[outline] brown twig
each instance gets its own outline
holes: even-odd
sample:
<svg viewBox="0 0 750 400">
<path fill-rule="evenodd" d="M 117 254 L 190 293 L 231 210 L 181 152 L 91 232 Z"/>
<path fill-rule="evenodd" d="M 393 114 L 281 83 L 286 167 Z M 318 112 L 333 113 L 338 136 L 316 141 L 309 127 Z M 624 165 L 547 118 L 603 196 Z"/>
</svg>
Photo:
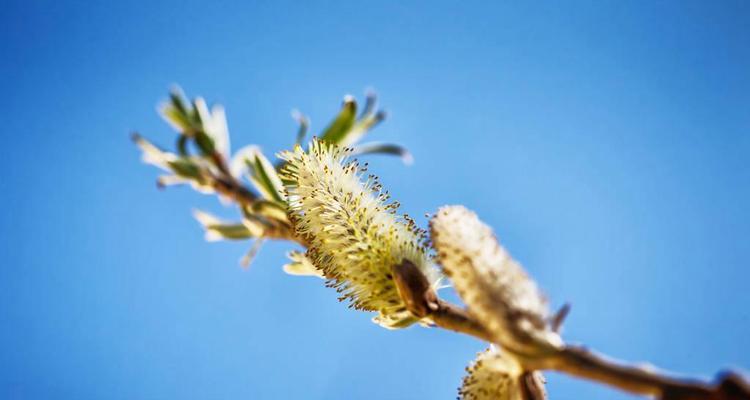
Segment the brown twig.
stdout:
<svg viewBox="0 0 750 400">
<path fill-rule="evenodd" d="M 225 177 L 213 177 L 213 187 L 217 192 L 226 197 L 233 200 L 241 206 L 251 206 L 257 197 L 249 190 L 240 184 L 234 179 L 228 179 Z"/>
<path fill-rule="evenodd" d="M 739 375 L 732 373 L 720 374 L 716 383 L 711 383 L 690 379 L 675 378 L 657 370 L 627 365 L 604 357 L 582 347 L 576 346 L 566 346 L 558 354 L 547 360 L 542 361 L 542 366 L 562 372 L 606 384 L 635 394 L 648 395 L 661 399 L 670 400 L 750 400 L 750 386 Z"/>
<path fill-rule="evenodd" d="M 663 400 L 750 400 L 750 385 L 738 374 L 729 372 L 720 374 L 715 384 L 691 379 L 682 379 L 671 377 L 663 372 L 624 364 L 601 356 L 582 347 L 574 346 L 565 346 L 560 352 L 551 356 L 530 361 L 526 364 L 527 368 L 538 370 L 554 370 L 608 385 L 630 393 L 653 396 Z M 468 335 L 490 342 L 494 341 L 480 323 L 465 310 L 439 299 L 440 309 L 430 316 L 437 326 Z"/>
<path fill-rule="evenodd" d="M 239 207 L 249 209 L 257 199 L 257 196 L 234 177 L 231 173 L 223 156 L 219 152 L 214 152 L 211 156 L 212 161 L 219 171 L 219 175 L 212 175 L 213 188 L 218 193 L 234 201 Z M 266 239 L 287 240 L 295 242 L 305 247 L 309 244 L 304 238 L 295 234 L 293 228 L 284 224 L 269 224 L 264 231 L 263 238 Z"/>
<path fill-rule="evenodd" d="M 493 342 L 489 333 L 469 312 L 458 306 L 445 301 L 439 298 L 439 308 L 428 316 L 436 326 L 453 331 L 466 334 L 477 338 L 487 342 Z"/>
<path fill-rule="evenodd" d="M 664 400 L 750 400 L 750 385 L 739 375 L 732 373 L 721 374 L 715 384 L 691 379 L 677 379 L 657 370 L 628 365 L 604 357 L 579 346 L 566 345 L 557 352 L 538 358 L 524 359 L 523 366 L 530 370 L 554 370 L 612 386 L 631 393 L 651 396 Z M 438 308 L 426 315 L 439 327 L 468 335 L 491 343 L 495 341 L 482 324 L 467 311 L 460 307 L 437 298 Z M 429 309 L 426 300 L 432 297 L 428 294 L 432 289 L 422 283 L 409 281 L 424 279 L 414 277 L 413 268 L 394 268 L 394 275 L 401 294 L 410 303 L 425 302 L 418 308 L 424 310 Z M 530 386 L 525 388 L 528 396 L 534 396 L 535 387 Z M 400 265 L 410 265 L 408 261 Z"/>
</svg>

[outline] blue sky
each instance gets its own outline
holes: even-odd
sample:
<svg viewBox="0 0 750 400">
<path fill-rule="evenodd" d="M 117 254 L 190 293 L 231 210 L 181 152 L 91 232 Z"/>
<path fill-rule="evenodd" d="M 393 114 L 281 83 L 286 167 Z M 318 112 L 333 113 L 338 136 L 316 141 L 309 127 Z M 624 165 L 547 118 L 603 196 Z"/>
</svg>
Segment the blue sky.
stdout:
<svg viewBox="0 0 750 400">
<path fill-rule="evenodd" d="M 370 315 L 349 311 L 319 280 L 286 276 L 281 270 L 288 243 L 268 244 L 247 272 L 237 265 L 245 243 L 206 243 L 189 210 L 196 206 L 230 217 L 234 211 L 186 188 L 155 189 L 156 170 L 140 163 L 128 134 L 135 129 L 164 146 L 172 145 L 175 134 L 156 116 L 155 107 L 172 83 L 226 106 L 234 148 L 255 142 L 271 154 L 291 145 L 296 127 L 288 112 L 296 107 L 311 117 L 314 130 L 323 128 L 347 92 L 359 96 L 374 86 L 391 118 L 372 133 L 372 139 L 405 143 L 417 161 L 407 168 L 394 159 L 371 157 L 371 168 L 410 215 L 421 215 L 445 204 L 465 203 L 495 228 L 502 241 L 542 285 L 554 304 L 573 303 L 564 336 L 617 357 L 704 377 L 730 366 L 750 368 L 750 293 L 747 289 L 750 229 L 750 5 L 745 2 L 568 2 L 561 4 L 450 2 L 158 2 L 7 1 L 0 16 L 0 73 L 3 156 L 0 169 L 0 397 L 15 399 L 272 399 L 454 399 L 465 366 L 484 344 L 449 332 L 416 328 L 391 333 L 369 322 Z M 557 374 L 548 375 L 551 399 L 630 399 L 628 395 Z"/>
</svg>

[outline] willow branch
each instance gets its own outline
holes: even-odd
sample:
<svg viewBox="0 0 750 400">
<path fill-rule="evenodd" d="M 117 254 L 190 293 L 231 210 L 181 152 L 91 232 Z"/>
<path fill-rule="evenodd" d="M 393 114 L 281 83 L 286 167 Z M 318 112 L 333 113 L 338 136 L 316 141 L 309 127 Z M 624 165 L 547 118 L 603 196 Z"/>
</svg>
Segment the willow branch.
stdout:
<svg viewBox="0 0 750 400">
<path fill-rule="evenodd" d="M 213 186 L 214 190 L 224 196 L 234 201 L 241 206 L 251 206 L 256 199 L 256 196 L 249 190 L 234 179 L 229 179 L 225 177 L 213 177 Z"/>
<path fill-rule="evenodd" d="M 439 308 L 428 316 L 438 327 L 471 336 L 487 342 L 493 341 L 489 333 L 469 312 L 458 306 L 445 301 L 441 299 L 438 300 Z"/>
<path fill-rule="evenodd" d="M 667 400 L 745 400 L 750 399 L 750 386 L 739 375 L 732 373 L 720 373 L 716 383 L 711 383 L 690 379 L 677 379 L 657 370 L 623 364 L 595 353 L 583 347 L 567 345 L 560 352 L 549 359 L 542 361 L 542 365 L 561 372 L 606 384 L 635 394 L 648 395 Z"/>
<path fill-rule="evenodd" d="M 750 400 L 750 385 L 738 374 L 727 372 L 719 374 L 716 382 L 712 383 L 691 379 L 674 378 L 660 371 L 625 364 L 602 356 L 583 347 L 568 345 L 552 356 L 530 361 L 528 365 L 534 369 L 554 370 L 611 386 L 630 393 L 651 396 L 664 400 Z M 439 299 L 440 308 L 429 316 L 438 327 L 464 334 L 489 342 L 495 342 L 479 321 L 475 320 L 468 312 L 460 307 Z"/>
<path fill-rule="evenodd" d="M 212 186 L 215 191 L 221 195 L 233 201 L 241 208 L 250 208 L 257 199 L 256 194 L 251 191 L 232 175 L 223 156 L 219 152 L 214 152 L 211 156 L 211 160 L 219 171 L 218 175 L 211 174 Z M 266 227 L 263 234 L 263 239 L 287 240 L 295 242 L 306 247 L 308 244 L 305 238 L 296 235 L 291 227 L 285 224 L 273 223 Z"/>
<path fill-rule="evenodd" d="M 491 336 L 479 322 L 464 309 L 438 298 L 436 293 L 422 272 L 410 260 L 404 260 L 392 267 L 393 275 L 400 296 L 408 310 L 414 315 L 420 318 L 429 318 L 436 326 L 475 337 L 485 341 L 491 342 Z"/>
<path fill-rule="evenodd" d="M 604 357 L 579 346 L 566 345 L 557 352 L 538 358 L 524 359 L 523 365 L 530 370 L 554 370 L 605 384 L 631 393 L 652 396 L 664 400 L 750 400 L 750 386 L 738 375 L 729 373 L 720 375 L 717 383 L 710 383 L 689 379 L 676 379 L 656 370 L 627 365 Z M 491 343 L 496 342 L 492 336 L 474 316 L 462 308 L 436 297 L 432 288 L 425 284 L 424 276 L 415 274 L 416 269 L 411 262 L 406 261 L 393 268 L 395 280 L 408 309 L 420 317 L 426 317 L 432 320 L 436 326 L 456 332 L 465 334 Z M 525 390 L 526 396 L 533 399 L 539 397 L 539 387 L 527 377 Z"/>
<path fill-rule="evenodd" d="M 750 400 L 750 385 L 737 374 L 729 373 L 720 374 L 716 382 L 711 383 L 690 379 L 678 379 L 655 370 L 624 364 L 604 357 L 582 347 L 567 345 L 555 354 L 527 361 L 526 368 L 544 370 L 554 370 L 611 386 L 630 393 L 651 396 L 664 400 Z M 431 320 L 437 327 L 471 336 L 490 343 L 495 342 L 492 336 L 476 318 L 463 308 L 438 298 L 436 294 L 413 264 L 407 261 L 394 267 L 394 277 L 400 294 L 408 308 L 414 315 Z M 213 160 L 220 166 L 221 176 L 214 177 L 214 189 L 219 193 L 233 200 L 241 207 L 251 207 L 257 197 L 229 174 L 224 161 L 220 158 Z M 264 237 L 293 241 L 306 247 L 308 241 L 294 233 L 292 228 L 285 226 L 272 226 L 264 233 Z M 529 375 L 524 378 L 524 394 L 529 400 L 542 399 L 543 393 L 538 382 L 533 381 L 533 377 Z"/>
</svg>

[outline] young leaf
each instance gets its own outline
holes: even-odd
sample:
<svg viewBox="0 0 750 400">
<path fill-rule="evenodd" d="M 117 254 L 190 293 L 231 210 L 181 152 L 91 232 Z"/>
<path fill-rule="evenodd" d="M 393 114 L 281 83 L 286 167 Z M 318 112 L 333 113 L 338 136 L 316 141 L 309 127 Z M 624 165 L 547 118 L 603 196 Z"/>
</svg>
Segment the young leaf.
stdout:
<svg viewBox="0 0 750 400">
<path fill-rule="evenodd" d="M 232 159 L 230 166 L 230 170 L 233 175 L 237 177 L 242 175 L 243 170 L 247 170 L 249 180 L 260 193 L 268 200 L 284 203 L 282 194 L 283 188 L 282 182 L 273 166 L 263 154 L 258 146 L 246 146 L 238 151 Z"/>
<path fill-rule="evenodd" d="M 290 275 L 307 276 L 315 276 L 320 278 L 324 278 L 322 272 L 315 267 L 310 260 L 304 253 L 297 251 L 290 251 L 287 255 L 291 262 L 283 266 L 283 271 Z"/>
<path fill-rule="evenodd" d="M 370 116 L 374 112 L 377 102 L 377 96 L 374 90 L 368 89 L 366 92 L 366 97 L 364 106 L 358 119 L 364 119 Z"/>
<path fill-rule="evenodd" d="M 385 111 L 380 111 L 372 115 L 368 115 L 357 121 L 347 133 L 345 137 L 338 143 L 343 146 L 349 146 L 359 141 L 365 134 L 379 123 L 385 119 L 386 115 Z"/>
<path fill-rule="evenodd" d="M 253 236 L 258 238 L 262 237 L 265 233 L 266 228 L 266 224 L 262 221 L 256 216 L 248 213 L 243 213 L 244 217 L 242 221 L 243 225 L 250 231 Z"/>
<path fill-rule="evenodd" d="M 224 239 L 231 240 L 240 240 L 258 237 L 258 231 L 254 232 L 244 223 L 232 223 L 224 221 L 208 213 L 198 210 L 194 210 L 193 214 L 196 219 L 205 228 L 205 239 L 208 241 L 216 241 Z"/>
<path fill-rule="evenodd" d="M 216 148 L 213 140 L 207 133 L 202 130 L 197 130 L 194 135 L 195 142 L 200 150 L 201 154 L 205 156 L 209 156 L 213 154 L 216 150 Z"/>
<path fill-rule="evenodd" d="M 264 241 L 261 237 L 260 239 L 255 240 L 248 251 L 246 253 L 240 260 L 240 265 L 244 268 L 249 268 L 249 267 L 261 248 Z"/>
<path fill-rule="evenodd" d="M 162 150 L 141 136 L 136 133 L 132 133 L 132 139 L 142 152 L 142 162 L 156 166 L 163 170 L 172 172 L 172 169 L 169 164 L 177 159 L 176 155 Z"/>
<path fill-rule="evenodd" d="M 296 137 L 295 144 L 297 145 L 301 144 L 309 129 L 310 121 L 308 117 L 307 117 L 297 110 L 292 110 L 292 118 L 298 122 L 299 126 L 298 132 Z"/>
<path fill-rule="evenodd" d="M 209 112 L 207 104 L 203 98 L 199 97 L 194 100 L 194 106 L 200 118 L 202 129 L 211 140 L 214 149 L 225 157 L 229 157 L 229 138 L 227 125 L 224 108 L 216 104 Z"/>
<path fill-rule="evenodd" d="M 332 122 L 323 132 L 320 139 L 329 143 L 336 144 L 342 143 L 350 131 L 356 120 L 356 114 L 357 106 L 356 102 L 352 96 L 348 95 L 344 99 L 341 110 L 337 117 Z"/>
<path fill-rule="evenodd" d="M 252 160 L 246 160 L 252 171 L 250 180 L 263 195 L 267 199 L 283 203 L 283 199 L 282 195 L 283 189 L 283 185 L 274 167 L 262 153 L 258 152 Z"/>
<path fill-rule="evenodd" d="M 179 88 L 174 88 L 170 93 L 170 100 L 161 104 L 158 108 L 159 113 L 165 121 L 177 131 L 181 133 L 187 133 L 191 131 L 191 122 L 183 100 L 183 94 Z"/>
<path fill-rule="evenodd" d="M 287 215 L 285 206 L 277 202 L 268 201 L 264 200 L 256 200 L 251 207 L 254 214 L 260 215 L 271 220 L 279 221 L 288 225 L 290 224 Z"/>
<path fill-rule="evenodd" d="M 238 151 L 232 159 L 230 167 L 231 173 L 235 176 L 240 176 L 246 167 L 249 174 L 249 180 L 254 186 L 267 200 L 279 202 L 283 204 L 284 201 L 282 196 L 283 186 L 282 182 L 273 166 L 263 154 L 258 146 L 246 146 Z"/>
<path fill-rule="evenodd" d="M 404 164 L 409 165 L 413 163 L 413 157 L 409 151 L 406 148 L 399 145 L 374 142 L 371 142 L 355 146 L 352 153 L 353 156 L 369 154 L 386 154 L 399 156 Z"/>
<path fill-rule="evenodd" d="M 168 165 L 175 174 L 181 177 L 185 178 L 194 179 L 199 181 L 203 180 L 200 167 L 189 158 L 187 157 L 181 157 L 174 160 L 168 162 Z"/>
</svg>

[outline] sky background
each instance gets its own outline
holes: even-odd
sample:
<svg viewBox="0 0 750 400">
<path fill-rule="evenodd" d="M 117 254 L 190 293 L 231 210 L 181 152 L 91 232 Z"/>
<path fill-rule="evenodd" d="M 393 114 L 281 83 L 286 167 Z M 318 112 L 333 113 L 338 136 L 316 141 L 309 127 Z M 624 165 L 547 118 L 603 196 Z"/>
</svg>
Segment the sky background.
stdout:
<svg viewBox="0 0 750 400">
<path fill-rule="evenodd" d="M 189 211 L 196 206 L 230 218 L 236 211 L 187 188 L 155 189 L 156 169 L 142 164 L 128 134 L 135 129 L 163 146 L 173 146 L 175 134 L 154 112 L 172 83 L 226 106 L 233 147 L 255 143 L 271 154 L 291 146 L 297 128 L 288 112 L 295 107 L 308 114 L 317 133 L 327 124 L 347 92 L 360 98 L 368 87 L 376 88 L 390 119 L 370 134 L 373 140 L 400 142 L 411 149 L 417 162 L 406 168 L 395 158 L 369 157 L 371 168 L 409 214 L 420 216 L 444 204 L 465 203 L 493 227 L 504 244 L 541 284 L 555 307 L 569 301 L 573 307 L 565 326 L 565 337 L 625 360 L 646 361 L 667 369 L 708 378 L 724 367 L 750 367 L 750 206 L 750 3 L 738 1 L 508 3 L 448 2 L 195 2 L 4 1 L 0 14 L 0 115 L 3 121 L 0 187 L 0 399 L 453 399 L 467 363 L 485 346 L 476 340 L 436 329 L 412 328 L 391 333 L 369 322 L 371 315 L 348 310 L 318 279 L 286 276 L 281 269 L 289 243 L 270 243 L 247 271 L 237 265 L 247 243 L 207 243 Z M 551 399 L 632 399 L 628 395 L 562 375 L 548 374 Z"/>
</svg>

